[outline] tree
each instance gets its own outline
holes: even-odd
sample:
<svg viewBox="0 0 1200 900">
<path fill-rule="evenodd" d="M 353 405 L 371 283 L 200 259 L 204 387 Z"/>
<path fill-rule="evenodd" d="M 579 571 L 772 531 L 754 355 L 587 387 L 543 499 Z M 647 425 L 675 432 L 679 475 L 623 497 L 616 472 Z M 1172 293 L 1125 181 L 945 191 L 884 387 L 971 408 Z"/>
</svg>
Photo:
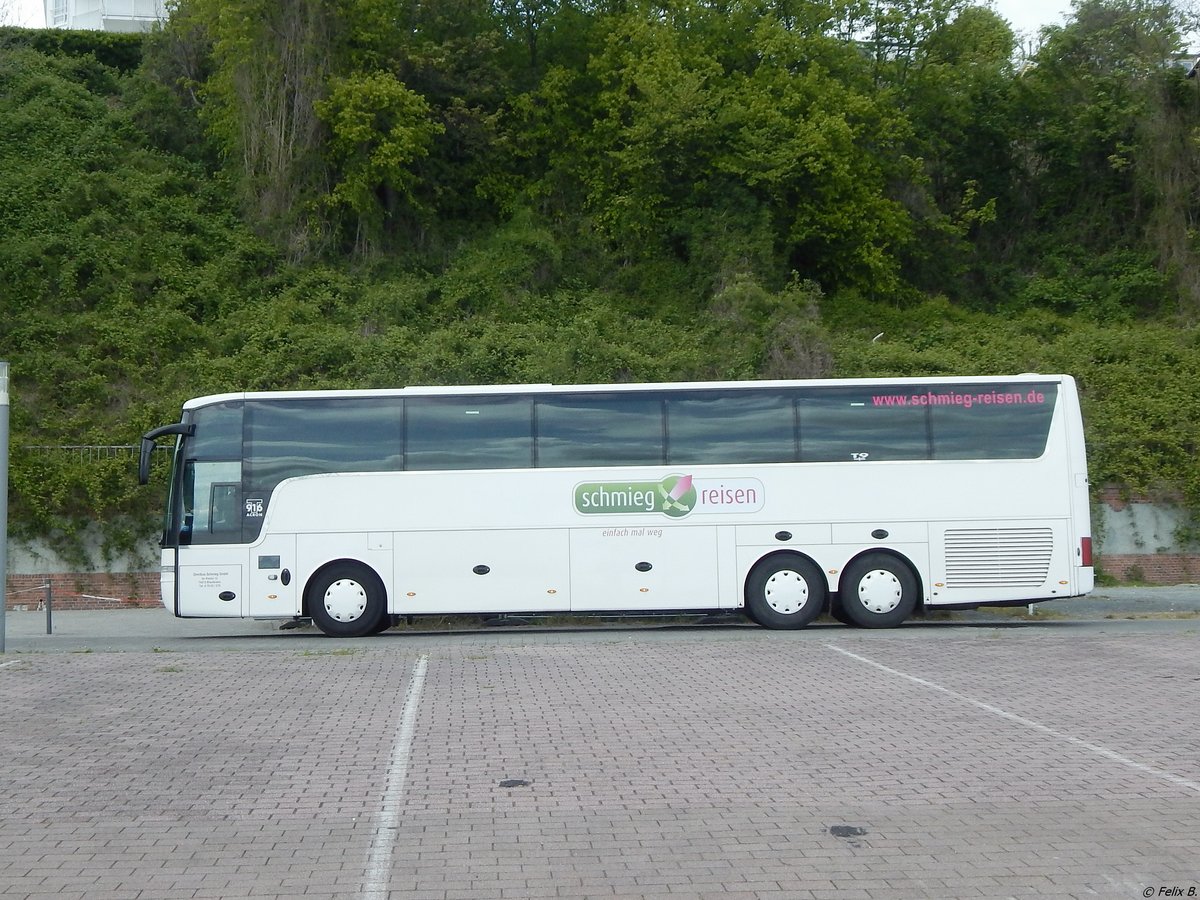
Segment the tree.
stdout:
<svg viewBox="0 0 1200 900">
<path fill-rule="evenodd" d="M 1166 275 L 1181 277 L 1180 284 L 1197 284 L 1195 250 L 1188 229 L 1195 217 L 1199 185 L 1192 134 L 1200 123 L 1199 110 L 1172 60 L 1180 45 L 1181 13 L 1168 4 L 1149 0 L 1082 0 L 1075 5 L 1075 20 L 1044 32 L 1045 41 L 1024 78 L 1018 82 L 1018 97 L 1024 116 L 1019 132 L 1025 170 L 1025 228 L 1037 241 L 1024 241 L 1029 251 L 1059 267 L 1057 278 L 1086 279 L 1115 264 L 1104 256 L 1117 253 L 1126 276 L 1147 284 Z M 1136 292 L 1132 312 L 1151 312 L 1164 296 L 1162 289 Z M 1200 309 L 1194 286 L 1184 291 L 1191 314 Z M 1072 255 L 1070 247 L 1081 247 L 1082 253 Z M 1129 266 L 1146 268 L 1139 276 Z"/>
<path fill-rule="evenodd" d="M 321 155 L 322 131 L 314 105 L 323 95 L 332 65 L 333 24 L 329 6 L 321 0 L 182 0 L 181 8 L 188 19 L 199 23 L 211 39 L 213 68 L 200 90 L 203 99 L 202 116 L 233 168 L 249 215 L 264 231 L 274 236 L 296 260 L 308 256 L 320 234 L 308 217 L 312 204 L 325 190 L 325 173 Z"/>
<path fill-rule="evenodd" d="M 335 168 L 335 182 L 330 195 L 331 202 L 349 207 L 358 217 L 356 245 L 364 252 L 371 237 L 379 235 L 383 216 L 393 217 L 399 214 L 401 205 L 412 202 L 415 179 L 412 164 L 428 154 L 434 135 L 445 131 L 441 124 L 431 121 L 429 106 L 421 96 L 408 89 L 389 73 L 375 73 L 336 78 L 331 82 L 329 98 L 316 103 L 316 111 L 331 131 L 327 152 Z"/>
<path fill-rule="evenodd" d="M 911 55 L 903 81 L 891 87 L 912 125 L 903 144 L 911 163 L 910 175 L 896 181 L 896 194 L 914 219 L 917 236 L 905 255 L 905 273 L 918 288 L 976 302 L 980 299 L 995 300 L 989 278 L 970 279 L 968 272 L 979 264 L 980 249 L 990 245 L 984 230 L 1006 205 L 1018 167 L 1011 147 L 1014 118 L 1012 58 L 1015 38 L 1009 26 L 991 10 L 981 7 L 966 7 L 951 20 L 926 33 Z"/>
</svg>

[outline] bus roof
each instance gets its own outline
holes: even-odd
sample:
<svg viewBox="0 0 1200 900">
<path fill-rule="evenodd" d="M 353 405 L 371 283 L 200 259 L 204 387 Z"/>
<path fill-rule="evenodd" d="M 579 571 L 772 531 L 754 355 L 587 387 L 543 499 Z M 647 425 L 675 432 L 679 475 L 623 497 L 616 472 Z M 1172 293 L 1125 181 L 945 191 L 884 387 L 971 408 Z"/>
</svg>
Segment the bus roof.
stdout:
<svg viewBox="0 0 1200 900">
<path fill-rule="evenodd" d="M 1001 381 L 1008 383 L 1047 382 L 1074 383 L 1072 375 L 1023 373 L 1018 375 L 952 376 L 739 381 L 622 383 L 618 384 L 514 384 L 492 385 L 416 386 L 388 389 L 310 390 L 234 392 L 203 396 L 187 400 L 183 406 L 184 410 L 233 401 L 278 399 L 302 399 L 377 398 L 445 396 L 529 395 L 566 393 L 600 393 L 674 390 L 685 391 L 856 386 L 861 387 L 907 385 L 911 386 L 989 384 Z"/>
</svg>

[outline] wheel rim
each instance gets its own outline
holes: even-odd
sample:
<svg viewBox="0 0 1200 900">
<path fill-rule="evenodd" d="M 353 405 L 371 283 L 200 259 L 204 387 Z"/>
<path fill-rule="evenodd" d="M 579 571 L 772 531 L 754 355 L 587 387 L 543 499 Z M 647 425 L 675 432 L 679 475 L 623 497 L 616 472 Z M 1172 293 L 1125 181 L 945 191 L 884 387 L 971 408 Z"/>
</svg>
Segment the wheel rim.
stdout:
<svg viewBox="0 0 1200 900">
<path fill-rule="evenodd" d="M 764 589 L 764 597 L 768 606 L 777 613 L 784 615 L 797 614 L 808 603 L 810 595 L 807 580 L 799 573 L 792 570 L 782 570 L 772 574 L 767 580 Z"/>
<path fill-rule="evenodd" d="M 366 609 L 367 597 L 365 588 L 359 583 L 351 579 L 339 579 L 328 587 L 323 598 L 323 606 L 328 615 L 334 620 L 340 622 L 351 622 L 360 618 Z"/>
<path fill-rule="evenodd" d="M 897 576 L 892 571 L 877 569 L 866 573 L 858 583 L 858 598 L 863 607 L 870 612 L 877 614 L 885 614 L 897 608 L 903 599 L 903 587 Z"/>
</svg>

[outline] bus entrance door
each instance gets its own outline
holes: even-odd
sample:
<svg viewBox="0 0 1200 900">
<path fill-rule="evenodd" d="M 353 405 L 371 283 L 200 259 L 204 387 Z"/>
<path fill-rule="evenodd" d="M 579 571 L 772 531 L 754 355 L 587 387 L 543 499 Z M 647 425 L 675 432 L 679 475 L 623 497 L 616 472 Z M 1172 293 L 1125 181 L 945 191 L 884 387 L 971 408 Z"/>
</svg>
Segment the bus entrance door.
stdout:
<svg viewBox="0 0 1200 900">
<path fill-rule="evenodd" d="M 244 613 L 243 565 L 231 561 L 227 548 L 214 549 L 206 546 L 182 548 L 179 555 L 187 557 L 178 567 L 178 605 L 176 614 L 182 617 L 241 617 Z"/>
</svg>

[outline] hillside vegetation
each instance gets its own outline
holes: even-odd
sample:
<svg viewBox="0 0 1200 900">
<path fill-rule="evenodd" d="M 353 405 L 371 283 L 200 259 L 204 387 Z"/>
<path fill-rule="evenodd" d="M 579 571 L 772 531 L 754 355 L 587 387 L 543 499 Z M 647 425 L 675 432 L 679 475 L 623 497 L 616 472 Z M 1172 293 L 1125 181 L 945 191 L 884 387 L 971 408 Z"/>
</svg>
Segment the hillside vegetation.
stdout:
<svg viewBox="0 0 1200 900">
<path fill-rule="evenodd" d="M 13 371 L 12 531 L 63 541 L 88 521 L 101 521 L 113 547 L 141 539 L 155 492 L 137 490 L 128 458 L 81 463 L 55 446 L 133 444 L 144 429 L 173 420 L 185 397 L 239 389 L 462 383 L 1072 372 L 1082 385 L 1094 481 L 1172 497 L 1200 509 L 1200 479 L 1194 459 L 1200 420 L 1200 253 L 1200 85 L 1177 61 L 1187 20 L 1171 5 L 1130 0 L 1081 0 L 1069 21 L 1020 53 L 1008 25 L 988 9 L 956 0 L 845 2 L 637 0 L 181 0 L 166 29 L 145 37 L 0 29 L 0 354 Z"/>
</svg>

